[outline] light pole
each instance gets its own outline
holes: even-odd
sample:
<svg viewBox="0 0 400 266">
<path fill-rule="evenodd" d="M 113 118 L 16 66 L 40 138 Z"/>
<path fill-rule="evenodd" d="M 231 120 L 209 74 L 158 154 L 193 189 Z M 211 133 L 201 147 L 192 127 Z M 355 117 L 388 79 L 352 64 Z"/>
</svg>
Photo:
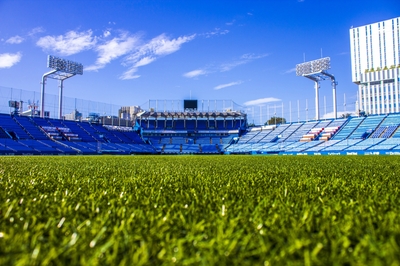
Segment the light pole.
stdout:
<svg viewBox="0 0 400 266">
<path fill-rule="evenodd" d="M 334 117 L 336 120 L 337 116 L 336 90 L 336 85 L 338 84 L 335 79 L 333 75 L 326 72 L 326 70 L 330 69 L 330 59 L 331 58 L 328 57 L 296 65 L 296 75 L 305 77 L 313 81 L 314 81 L 315 95 L 316 119 L 319 120 L 319 82 L 323 80 L 330 79 L 332 86 L 333 99 Z"/>
<path fill-rule="evenodd" d="M 45 111 L 45 87 L 47 79 L 48 78 L 56 79 L 60 81 L 59 90 L 59 112 L 58 116 L 60 120 L 62 117 L 62 108 L 63 86 L 63 81 L 78 74 L 79 75 L 83 75 L 83 65 L 79 63 L 74 62 L 49 55 L 47 62 L 47 67 L 54 69 L 49 72 L 45 73 L 42 77 L 41 88 L 41 105 L 40 116 L 44 119 Z"/>
</svg>

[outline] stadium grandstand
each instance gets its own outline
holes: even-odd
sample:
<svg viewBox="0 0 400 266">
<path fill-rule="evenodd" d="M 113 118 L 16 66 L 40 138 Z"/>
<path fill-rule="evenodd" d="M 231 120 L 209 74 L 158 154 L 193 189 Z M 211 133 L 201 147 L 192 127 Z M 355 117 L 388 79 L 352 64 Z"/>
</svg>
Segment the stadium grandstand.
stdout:
<svg viewBox="0 0 400 266">
<path fill-rule="evenodd" d="M 60 119 L 36 116 L 34 112 L 21 112 L 15 111 L 10 114 L 0 113 L 0 155 L 62 155 L 123 154 L 254 154 L 277 155 L 370 155 L 374 154 L 395 155 L 400 154 L 400 113 L 364 116 L 352 116 L 345 118 L 319 120 L 249 127 L 246 112 L 233 109 L 234 104 L 226 104 L 230 107 L 221 109 L 205 107 L 198 108 L 192 99 L 190 102 L 183 101 L 183 110 L 160 110 L 151 107 L 147 110 L 137 109 L 132 121 L 117 123 L 111 118 L 100 117 L 92 114 L 86 119 Z M 176 101 L 176 109 L 180 108 Z"/>
<path fill-rule="evenodd" d="M 154 147 L 158 153 L 223 153 L 226 147 L 236 139 L 241 131 L 246 129 L 246 114 L 237 111 L 213 112 L 203 112 L 192 110 L 181 112 L 145 112 L 139 115 L 137 121 L 140 126 L 143 138 L 146 142 Z"/>
<path fill-rule="evenodd" d="M 80 116 L 72 116 L 66 115 L 63 119 L 59 119 L 40 116 L 40 112 L 18 110 L 18 103 L 13 103 L 14 110 L 9 114 L 0 114 L 0 154 L 7 155 L 35 155 L 114 154 L 222 154 L 229 145 L 238 138 L 241 132 L 247 128 L 247 117 L 244 112 L 233 110 L 234 103 L 230 101 L 224 110 L 217 109 L 217 101 L 211 101 L 216 104 L 211 108 L 209 100 L 204 108 L 197 108 L 197 100 L 189 100 L 187 101 L 175 101 L 175 111 L 159 111 L 149 105 L 149 110 L 145 111 L 140 108 L 135 108 L 135 112 L 129 115 L 132 120 L 118 119 L 111 117 L 103 117 L 95 113 L 89 113 L 85 120 Z M 182 109 L 178 104 L 183 103 Z M 121 117 L 127 115 L 121 113 Z"/>
</svg>

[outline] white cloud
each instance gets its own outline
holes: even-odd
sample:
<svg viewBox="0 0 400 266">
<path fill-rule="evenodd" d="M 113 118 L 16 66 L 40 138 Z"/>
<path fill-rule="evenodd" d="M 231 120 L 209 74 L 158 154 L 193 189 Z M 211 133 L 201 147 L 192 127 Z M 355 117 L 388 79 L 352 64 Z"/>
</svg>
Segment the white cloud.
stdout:
<svg viewBox="0 0 400 266">
<path fill-rule="evenodd" d="M 200 69 L 196 70 L 194 70 L 186 73 L 182 75 L 185 77 L 190 78 L 198 77 L 198 76 L 207 74 L 208 73 L 204 70 Z"/>
<path fill-rule="evenodd" d="M 149 56 L 147 57 L 145 57 L 139 60 L 135 65 L 135 67 L 138 67 L 147 65 L 156 60 L 156 58 Z"/>
<path fill-rule="evenodd" d="M 282 100 L 277 98 L 271 97 L 267 97 L 269 98 L 264 98 L 248 101 L 243 104 L 246 106 L 260 105 L 263 104 L 273 102 L 281 101 Z"/>
<path fill-rule="evenodd" d="M 33 28 L 28 34 L 28 36 L 32 37 L 37 34 L 40 33 L 44 32 L 45 30 L 41 27 L 35 27 L 37 28 Z"/>
<path fill-rule="evenodd" d="M 139 60 L 139 61 L 127 71 L 123 73 L 120 77 L 120 79 L 124 80 L 135 79 L 140 77 L 140 75 L 134 75 L 138 70 L 139 67 L 147 65 L 156 60 L 156 58 L 152 57 L 145 57 Z"/>
<path fill-rule="evenodd" d="M 82 32 L 68 31 L 65 35 L 53 36 L 46 36 L 39 39 L 36 44 L 45 50 L 51 51 L 61 55 L 67 56 L 75 54 L 85 50 L 91 49 L 95 45 L 97 40 L 96 37 L 92 37 L 92 30 L 87 30 L 89 31 Z"/>
<path fill-rule="evenodd" d="M 175 52 L 179 50 L 183 44 L 190 41 L 194 39 L 196 35 L 195 34 L 188 36 L 183 36 L 173 39 L 171 39 L 164 34 L 161 34 L 143 45 L 139 47 L 131 54 L 127 57 L 124 63 L 126 65 L 132 65 L 127 71 L 123 73 L 120 79 L 126 80 L 141 77 L 133 74 L 137 72 L 139 66 L 140 67 L 149 64 L 154 61 L 163 56 L 165 56 Z"/>
<path fill-rule="evenodd" d="M 127 62 L 133 62 L 134 64 L 139 61 L 144 57 L 151 56 L 164 56 L 173 53 L 177 51 L 181 48 L 181 45 L 194 39 L 195 35 L 185 36 L 179 37 L 175 39 L 169 39 L 165 34 L 161 34 L 140 47 L 138 50 L 127 58 Z"/>
<path fill-rule="evenodd" d="M 16 64 L 21 60 L 22 56 L 23 55 L 19 52 L 15 54 L 8 53 L 0 54 L 0 68 L 9 68 Z"/>
<path fill-rule="evenodd" d="M 153 39 L 150 43 L 150 47 L 152 47 L 153 48 L 156 55 L 167 55 L 172 53 L 175 52 L 180 49 L 181 45 L 194 39 L 195 35 L 179 37 L 180 38 L 170 40 L 163 34 Z"/>
<path fill-rule="evenodd" d="M 220 71 L 223 72 L 229 71 L 236 67 L 247 63 L 249 61 L 245 60 L 241 60 L 232 62 L 228 63 L 225 63 L 220 66 Z"/>
<path fill-rule="evenodd" d="M 206 37 L 207 38 L 211 38 L 209 37 L 220 35 L 224 35 L 229 33 L 229 30 L 222 30 L 219 28 L 215 28 L 213 31 L 207 32 L 203 34 L 200 35 L 202 35 Z"/>
<path fill-rule="evenodd" d="M 136 36 L 130 36 L 126 33 L 122 33 L 119 37 L 116 37 L 108 41 L 103 44 L 97 46 L 95 49 L 98 53 L 98 57 L 95 64 L 85 68 L 86 71 L 96 71 L 99 69 L 104 68 L 106 64 L 110 63 L 113 60 L 121 56 L 125 55 L 133 50 L 140 40 L 140 37 Z"/>
<path fill-rule="evenodd" d="M 289 74 L 295 72 L 296 72 L 296 68 L 291 68 L 293 69 L 290 69 L 284 72 L 285 74 Z"/>
<path fill-rule="evenodd" d="M 257 55 L 252 53 L 248 53 L 241 56 L 242 59 L 250 60 L 254 60 L 262 58 L 267 56 L 270 54 L 261 54 Z"/>
<path fill-rule="evenodd" d="M 135 79 L 140 77 L 140 75 L 135 74 L 138 70 L 138 68 L 136 67 L 131 67 L 128 71 L 124 72 L 120 77 L 121 80 L 126 80 Z"/>
<path fill-rule="evenodd" d="M 234 24 L 235 22 L 235 20 L 233 20 L 230 22 L 224 23 L 228 26 L 230 26 Z"/>
<path fill-rule="evenodd" d="M 105 37 L 105 38 L 111 35 L 111 31 L 109 30 L 105 30 L 103 33 L 103 37 Z"/>
<path fill-rule="evenodd" d="M 238 66 L 249 63 L 255 60 L 268 56 L 270 54 L 262 54 L 258 55 L 252 54 L 244 54 L 238 59 L 232 62 L 227 63 L 223 63 L 218 66 L 209 66 L 205 67 L 202 69 L 194 70 L 183 74 L 183 76 L 188 77 L 186 78 L 191 78 L 210 73 L 219 72 L 224 72 L 229 71 Z"/>
<path fill-rule="evenodd" d="M 229 63 L 225 63 L 220 66 L 220 71 L 223 72 L 229 71 L 234 68 L 241 65 L 246 64 L 258 59 L 268 56 L 270 54 L 263 54 L 259 55 L 251 54 L 245 54 L 241 56 L 240 59 Z"/>
<path fill-rule="evenodd" d="M 241 84 L 243 82 L 241 81 L 236 81 L 238 82 L 233 82 L 225 84 L 224 84 L 219 85 L 213 88 L 216 90 L 218 90 L 229 87 Z"/>
<path fill-rule="evenodd" d="M 19 44 L 23 42 L 24 40 L 24 38 L 17 35 L 15 36 L 14 36 L 10 38 L 7 41 L 6 39 L 6 43 L 13 44 Z"/>
</svg>

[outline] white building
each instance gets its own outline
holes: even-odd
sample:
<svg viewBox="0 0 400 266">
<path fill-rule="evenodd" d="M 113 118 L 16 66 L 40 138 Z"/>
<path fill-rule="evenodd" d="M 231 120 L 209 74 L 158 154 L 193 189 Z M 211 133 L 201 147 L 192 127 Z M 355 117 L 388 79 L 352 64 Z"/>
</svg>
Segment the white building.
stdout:
<svg viewBox="0 0 400 266">
<path fill-rule="evenodd" d="M 82 113 L 81 113 L 77 110 L 75 110 L 69 114 L 65 114 L 64 117 L 65 120 L 80 121 L 82 118 Z"/>
<path fill-rule="evenodd" d="M 352 81 L 358 85 L 358 109 L 364 111 L 368 114 L 380 114 L 400 112 L 400 90 L 399 86 L 400 70 L 400 24 L 400 17 L 372 24 L 350 29 L 351 62 L 352 72 Z"/>
<path fill-rule="evenodd" d="M 119 118 L 128 120 L 132 120 L 136 119 L 136 115 L 141 112 L 142 112 L 142 108 L 141 110 L 140 106 L 124 106 L 119 109 Z"/>
</svg>

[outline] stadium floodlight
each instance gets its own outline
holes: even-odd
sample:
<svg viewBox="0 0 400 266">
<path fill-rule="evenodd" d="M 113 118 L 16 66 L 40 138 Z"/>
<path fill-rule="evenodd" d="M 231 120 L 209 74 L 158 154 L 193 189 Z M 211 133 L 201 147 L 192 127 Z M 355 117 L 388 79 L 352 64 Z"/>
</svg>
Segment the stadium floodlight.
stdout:
<svg viewBox="0 0 400 266">
<path fill-rule="evenodd" d="M 76 74 L 82 75 L 83 73 L 83 65 L 79 63 L 67 60 L 50 55 L 48 56 L 47 67 L 50 68 L 55 69 L 55 70 L 71 74 L 78 75 Z"/>
<path fill-rule="evenodd" d="M 59 118 L 62 119 L 62 109 L 63 87 L 63 82 L 64 80 L 76 75 L 83 75 L 83 65 L 79 63 L 63 59 L 55 56 L 49 55 L 47 59 L 47 67 L 53 69 L 49 72 L 44 74 L 42 78 L 41 99 L 41 117 L 44 117 L 45 112 L 44 108 L 44 103 L 45 85 L 47 78 L 51 78 L 59 80 L 60 84 L 59 89 L 60 87 L 59 94 Z"/>
<path fill-rule="evenodd" d="M 296 75 L 305 77 L 314 81 L 315 83 L 315 91 L 316 99 L 315 97 L 316 109 L 316 120 L 319 120 L 319 96 L 318 92 L 319 88 L 319 82 L 328 78 L 332 81 L 333 95 L 333 100 L 334 116 L 335 120 L 337 117 L 336 94 L 336 87 L 337 83 L 333 75 L 326 72 L 326 70 L 330 69 L 330 58 L 328 57 L 319 59 L 308 62 L 301 63 L 296 65 Z"/>
<path fill-rule="evenodd" d="M 315 73 L 319 73 L 324 71 L 330 69 L 330 60 L 329 56 L 324 58 L 318 59 L 313 61 L 307 62 L 300 64 L 296 65 L 296 75 L 299 76 L 303 76 Z"/>
</svg>

